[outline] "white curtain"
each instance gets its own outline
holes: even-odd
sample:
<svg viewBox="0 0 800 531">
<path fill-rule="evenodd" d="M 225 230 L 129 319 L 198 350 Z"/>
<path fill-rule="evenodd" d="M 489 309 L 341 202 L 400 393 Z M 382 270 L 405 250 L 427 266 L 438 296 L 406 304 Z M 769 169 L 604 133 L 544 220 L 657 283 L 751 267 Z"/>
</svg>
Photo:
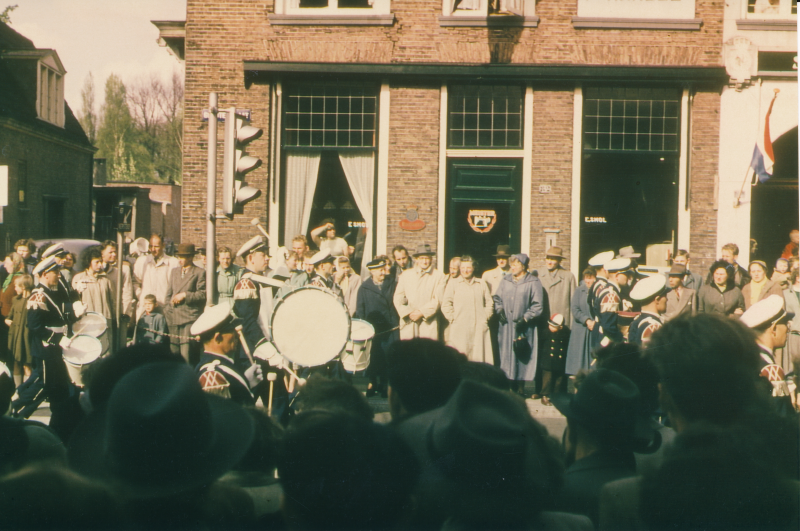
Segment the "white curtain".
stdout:
<svg viewBox="0 0 800 531">
<path fill-rule="evenodd" d="M 341 164 L 357 206 L 366 223 L 366 236 L 362 258 L 362 271 L 373 256 L 372 244 L 373 226 L 373 202 L 375 161 L 373 152 L 343 151 L 339 153 Z"/>
<path fill-rule="evenodd" d="M 311 211 L 319 170 L 321 155 L 321 151 L 299 151 L 297 152 L 287 152 L 286 159 L 286 215 L 285 220 L 284 243 L 289 245 L 294 235 L 307 234 Z"/>
</svg>

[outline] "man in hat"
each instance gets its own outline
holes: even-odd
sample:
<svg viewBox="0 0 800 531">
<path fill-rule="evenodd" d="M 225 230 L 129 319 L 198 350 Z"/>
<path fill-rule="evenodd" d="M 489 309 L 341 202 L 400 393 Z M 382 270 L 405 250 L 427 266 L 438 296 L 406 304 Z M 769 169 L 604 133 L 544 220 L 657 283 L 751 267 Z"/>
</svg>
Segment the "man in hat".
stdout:
<svg viewBox="0 0 800 531">
<path fill-rule="evenodd" d="M 348 256 L 348 244 L 342 237 L 337 237 L 335 224 L 332 217 L 322 221 L 322 225 L 312 230 L 311 235 L 313 242 L 319 247 L 320 251 L 328 250 L 331 256 Z"/>
<path fill-rule="evenodd" d="M 190 330 L 191 326 L 201 314 L 205 305 L 206 299 L 205 271 L 193 264 L 195 249 L 193 244 L 179 244 L 176 252 L 179 262 L 179 267 L 172 270 L 170 280 L 165 297 L 167 301 L 165 308 L 167 323 L 170 331 L 173 336 L 169 346 L 173 353 L 180 353 L 187 362 L 191 364 L 190 355 Z"/>
<path fill-rule="evenodd" d="M 310 263 L 314 266 L 314 275 L 310 281 L 310 285 L 325 289 L 331 292 L 342 302 L 344 302 L 344 295 L 340 286 L 334 281 L 333 274 L 334 263 L 335 257 L 331 255 L 329 249 L 325 249 L 318 252 L 310 259 Z"/>
<path fill-rule="evenodd" d="M 685 266 L 685 274 L 682 280 L 682 284 L 685 288 L 692 289 L 696 294 L 704 282 L 704 281 L 702 276 L 690 270 L 690 256 L 688 251 L 681 249 L 679 249 L 673 258 L 672 265 Z"/>
<path fill-rule="evenodd" d="M 255 406 L 256 399 L 252 390 L 264 379 L 261 367 L 255 363 L 242 372 L 236 365 L 235 360 L 239 347 L 238 333 L 235 328 L 240 323 L 232 316 L 230 302 L 224 302 L 216 306 L 208 307 L 191 327 L 190 332 L 192 336 L 199 336 L 204 349 L 196 368 L 201 386 L 204 391 L 233 400 L 241 405 Z"/>
<path fill-rule="evenodd" d="M 402 273 L 399 277 L 393 300 L 396 309 L 400 317 L 400 339 L 409 339 L 417 337 L 427 338 L 435 340 L 439 340 L 438 316 L 446 279 L 445 275 L 433 267 L 431 258 L 435 255 L 429 244 L 420 244 L 414 254 L 415 264 L 413 268 Z"/>
<path fill-rule="evenodd" d="M 564 256 L 560 247 L 554 246 L 546 250 L 545 261 L 545 267 L 537 268 L 537 275 L 548 297 L 549 305 L 549 311 L 547 315 L 559 314 L 563 316 L 565 328 L 569 328 L 572 321 L 570 302 L 576 286 L 576 281 L 571 272 L 565 270 L 561 265 Z"/>
<path fill-rule="evenodd" d="M 58 289 L 63 292 L 70 301 L 75 302 L 80 300 L 80 296 L 72 289 L 71 283 L 71 279 L 64 268 L 64 263 L 66 258 L 69 253 L 64 249 L 62 243 L 58 243 L 47 246 L 42 253 L 41 258 L 43 260 L 53 255 L 59 266 Z"/>
<path fill-rule="evenodd" d="M 660 447 L 661 437 L 650 425 L 649 420 L 640 410 L 640 391 L 630 379 L 618 372 L 600 368 L 590 373 L 583 381 L 576 394 L 560 393 L 552 396 L 551 400 L 556 407 L 568 419 L 565 435 L 566 468 L 563 487 L 556 506 L 561 511 L 588 516 L 597 525 L 599 518 L 599 493 L 606 483 L 637 474 L 634 453 L 653 453 Z"/>
<path fill-rule="evenodd" d="M 687 276 L 686 266 L 678 265 L 673 265 L 668 274 L 669 290 L 666 295 L 667 301 L 666 311 L 663 317 L 665 323 L 670 320 L 684 314 L 694 315 L 697 310 L 696 290 L 684 286 L 683 281 Z"/>
<path fill-rule="evenodd" d="M 510 272 L 509 259 L 511 256 L 509 245 L 498 245 L 495 256 L 497 267 L 493 269 L 485 271 L 482 276 L 482 279 L 488 283 L 493 297 L 496 292 L 498 287 L 503 278 Z"/>
<path fill-rule="evenodd" d="M 590 342 L 592 350 L 609 345 L 610 343 L 623 341 L 623 337 L 618 325 L 618 314 L 621 304 L 621 299 L 618 286 L 614 277 L 616 272 L 627 268 L 631 264 L 628 258 L 612 259 L 613 251 L 609 251 L 593 257 L 589 264 L 597 268 L 597 278 L 590 293 L 590 307 L 594 323 L 591 327 Z"/>
<path fill-rule="evenodd" d="M 165 254 L 163 240 L 160 234 L 153 234 L 150 238 L 149 249 L 151 254 L 143 254 L 136 260 L 133 270 L 133 286 L 138 303 L 136 317 L 139 318 L 144 311 L 144 295 L 149 294 L 155 295 L 159 305 L 165 308 L 169 302 L 167 296 L 172 270 L 181 267 L 177 258 Z"/>
<path fill-rule="evenodd" d="M 40 278 L 40 285 L 33 290 L 27 304 L 28 315 L 27 324 L 30 336 L 31 353 L 34 358 L 35 366 L 30 377 L 19 387 L 19 397 L 12 406 L 17 415 L 25 418 L 29 417 L 46 398 L 49 402 L 51 413 L 50 426 L 65 442 L 81 417 L 80 407 L 62 356 L 62 348 L 70 345 L 69 326 L 73 319 L 71 303 L 58 289 L 59 267 L 54 256 L 50 256 L 37 265 L 33 272 Z"/>
<path fill-rule="evenodd" d="M 661 316 L 666 310 L 667 300 L 665 295 L 666 289 L 666 279 L 660 274 L 655 274 L 639 281 L 630 292 L 631 299 L 641 306 L 641 312 L 633 319 L 628 332 L 628 342 L 643 347 L 648 344 L 653 333 L 664 325 Z"/>
<path fill-rule="evenodd" d="M 392 285 L 386 281 L 386 260 L 377 258 L 368 263 L 366 267 L 370 274 L 369 278 L 362 283 L 358 291 L 355 317 L 369 322 L 375 329 L 367 374 L 369 381 L 367 392 L 367 397 L 374 396 L 378 391 L 386 397 L 387 391 L 387 377 L 386 354 L 391 344 L 399 339 L 399 317 L 393 301 Z"/>
</svg>

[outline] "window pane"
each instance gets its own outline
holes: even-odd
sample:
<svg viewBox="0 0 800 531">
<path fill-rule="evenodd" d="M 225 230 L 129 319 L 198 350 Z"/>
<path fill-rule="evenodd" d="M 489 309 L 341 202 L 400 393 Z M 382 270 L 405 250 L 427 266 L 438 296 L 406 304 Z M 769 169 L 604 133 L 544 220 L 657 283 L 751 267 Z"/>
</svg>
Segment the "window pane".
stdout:
<svg viewBox="0 0 800 531">
<path fill-rule="evenodd" d="M 519 148 L 521 144 L 520 139 L 522 135 L 522 88 L 518 86 L 480 85 L 474 86 L 458 85 L 450 88 L 448 102 L 449 147 L 476 148 Z M 454 134 L 461 129 L 465 134 Z"/>
</svg>

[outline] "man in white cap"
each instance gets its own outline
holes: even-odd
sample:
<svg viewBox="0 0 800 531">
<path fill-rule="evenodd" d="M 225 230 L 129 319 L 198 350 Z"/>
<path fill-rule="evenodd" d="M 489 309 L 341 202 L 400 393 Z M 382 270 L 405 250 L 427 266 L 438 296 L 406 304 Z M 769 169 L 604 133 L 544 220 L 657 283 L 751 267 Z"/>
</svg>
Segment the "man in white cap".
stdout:
<svg viewBox="0 0 800 531">
<path fill-rule="evenodd" d="M 273 308 L 273 301 L 276 281 L 271 278 L 272 271 L 268 267 L 269 261 L 266 242 L 262 236 L 255 236 L 244 244 L 237 253 L 237 257 L 242 257 L 245 264 L 245 271 L 234 289 L 233 296 L 233 310 L 235 315 L 243 321 L 244 335 L 251 352 L 255 351 L 256 346 L 264 339 L 270 340 L 269 324 Z"/>
<path fill-rule="evenodd" d="M 607 265 L 611 264 L 616 267 L 624 264 L 620 262 L 615 263 L 613 251 L 606 251 L 596 255 L 589 260 L 589 265 L 596 268 L 597 277 L 589 293 L 588 300 L 593 322 L 586 323 L 590 331 L 590 349 L 593 350 L 597 348 L 606 346 L 612 342 L 620 342 L 624 339 L 618 328 L 617 321 L 621 300 L 618 286 L 610 277 Z M 629 263 L 629 259 L 616 259 L 625 260 Z"/>
<path fill-rule="evenodd" d="M 743 313 L 740 318 L 741 322 L 754 331 L 757 336 L 756 341 L 759 348 L 761 371 L 760 375 L 770 381 L 773 388 L 772 395 L 782 401 L 788 401 L 788 408 L 791 408 L 790 395 L 783 368 L 775 362 L 774 350 L 785 346 L 789 328 L 788 323 L 795 315 L 786 312 L 784 308 L 784 299 L 779 295 L 772 295 L 756 303 Z"/>
<path fill-rule="evenodd" d="M 243 372 L 237 367 L 234 359 L 238 351 L 239 341 L 236 326 L 240 323 L 232 316 L 230 303 L 226 301 L 216 306 L 208 307 L 192 326 L 190 332 L 192 336 L 199 336 L 205 350 L 196 368 L 200 384 L 204 391 L 230 399 L 244 406 L 255 406 L 256 400 L 253 390 L 264 379 L 260 365 L 254 363 Z"/>
<path fill-rule="evenodd" d="M 642 347 L 646 346 L 654 332 L 663 326 L 661 316 L 666 310 L 667 301 L 666 296 L 666 280 L 662 274 L 654 274 L 637 282 L 630 292 L 630 298 L 641 305 L 641 312 L 633 319 L 628 332 L 628 343 L 636 344 Z"/>
<path fill-rule="evenodd" d="M 72 290 L 71 281 L 63 267 L 65 259 L 68 253 L 63 247 L 63 243 L 57 243 L 47 247 L 41 255 L 41 259 L 43 260 L 51 256 L 54 256 L 56 262 L 59 266 L 58 289 L 63 292 L 69 300 L 73 303 L 80 300 L 80 296 Z"/>
<path fill-rule="evenodd" d="M 415 266 L 411 269 L 405 271 L 400 275 L 393 299 L 394 304 L 400 318 L 400 339 L 404 340 L 418 337 L 439 340 L 438 316 L 446 279 L 445 275 L 433 267 L 432 260 L 434 254 L 429 244 L 423 244 L 418 246 L 413 256 L 415 260 Z"/>
<path fill-rule="evenodd" d="M 30 378 L 19 387 L 19 399 L 13 403 L 14 410 L 18 415 L 26 418 L 30 416 L 43 400 L 47 399 L 50 405 L 51 415 L 50 426 L 65 442 L 80 419 L 80 407 L 77 401 L 77 394 L 71 392 L 72 385 L 62 355 L 62 348 L 69 346 L 69 326 L 72 320 L 72 310 L 70 302 L 58 289 L 59 264 L 53 255 L 40 262 L 33 270 L 40 280 L 40 285 L 33 290 L 27 304 L 28 315 L 27 326 L 30 336 L 31 353 L 34 358 L 35 366 Z"/>
<path fill-rule="evenodd" d="M 310 285 L 325 289 L 331 292 L 342 302 L 344 302 L 344 295 L 340 286 L 334 281 L 333 274 L 333 266 L 335 258 L 331 255 L 330 251 L 326 248 L 314 254 L 309 263 L 314 266 L 314 274 L 310 281 Z"/>
</svg>

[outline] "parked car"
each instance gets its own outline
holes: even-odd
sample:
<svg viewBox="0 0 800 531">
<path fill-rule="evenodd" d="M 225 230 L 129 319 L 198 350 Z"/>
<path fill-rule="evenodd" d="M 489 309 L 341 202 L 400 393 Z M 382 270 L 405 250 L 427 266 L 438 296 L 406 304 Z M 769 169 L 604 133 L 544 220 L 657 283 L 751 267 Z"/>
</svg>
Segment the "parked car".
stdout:
<svg viewBox="0 0 800 531">
<path fill-rule="evenodd" d="M 89 239 L 44 239 L 34 241 L 34 243 L 37 247 L 37 257 L 39 253 L 45 251 L 38 248 L 45 243 L 61 243 L 66 251 L 74 254 L 76 259 L 73 270 L 77 272 L 87 269 L 88 265 L 81 262 L 81 254 L 86 248 L 95 245 L 100 245 L 100 241 Z"/>
</svg>

